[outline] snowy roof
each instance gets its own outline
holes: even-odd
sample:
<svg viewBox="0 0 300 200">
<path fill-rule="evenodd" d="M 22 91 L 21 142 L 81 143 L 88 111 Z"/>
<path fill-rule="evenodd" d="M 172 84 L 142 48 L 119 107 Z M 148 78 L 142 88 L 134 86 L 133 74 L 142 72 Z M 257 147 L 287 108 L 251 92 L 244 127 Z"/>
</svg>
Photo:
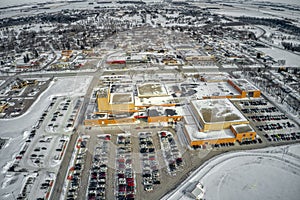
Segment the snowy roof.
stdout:
<svg viewBox="0 0 300 200">
<path fill-rule="evenodd" d="M 189 136 L 192 141 L 203 140 L 211 140 L 229 138 L 235 138 L 235 136 L 230 129 L 226 129 L 214 131 L 204 132 L 200 132 L 197 126 L 195 125 L 185 125 L 185 128 Z"/>
<path fill-rule="evenodd" d="M 113 57 L 109 57 L 107 60 L 107 62 L 114 61 L 121 61 L 119 60 L 125 61 L 126 59 L 126 57 L 122 56 L 111 56 Z"/>
<path fill-rule="evenodd" d="M 135 105 L 138 106 L 158 105 L 174 103 L 174 98 L 171 96 L 157 96 L 159 97 L 155 97 L 143 98 L 135 97 Z"/>
<path fill-rule="evenodd" d="M 258 91 L 259 89 L 255 87 L 255 86 L 245 79 L 231 79 L 232 82 L 242 90 L 247 92 L 252 91 Z"/>
<path fill-rule="evenodd" d="M 187 94 L 190 92 L 193 93 L 198 99 L 202 99 L 203 97 L 220 96 L 236 96 L 241 94 L 233 87 L 227 82 L 208 82 L 210 83 L 203 82 L 195 83 L 190 81 L 186 81 L 179 84 L 170 83 L 166 85 L 168 90 L 169 94 L 175 93 L 175 95 L 183 97 L 189 96 L 191 96 Z"/>
<path fill-rule="evenodd" d="M 133 97 L 133 93 L 111 93 L 110 103 L 113 104 L 122 104 L 133 103 L 134 98 Z"/>
<path fill-rule="evenodd" d="M 100 98 L 106 98 L 107 96 L 108 88 L 101 88 L 101 89 L 97 91 L 97 96 Z"/>
<path fill-rule="evenodd" d="M 190 115 L 186 115 L 183 117 L 186 124 L 195 124 L 195 122 L 194 118 Z"/>
<path fill-rule="evenodd" d="M 240 93 L 233 87 L 227 82 L 209 82 L 211 83 L 202 84 L 200 85 L 198 90 L 197 97 L 202 98 L 206 96 L 226 96 L 231 95 L 235 96 L 236 95 L 240 95 Z"/>
<path fill-rule="evenodd" d="M 191 101 L 192 106 L 195 108 L 198 115 L 205 123 L 218 123 L 234 121 L 248 121 L 231 102 L 227 99 L 206 99 L 204 100 L 197 100 Z"/>
<path fill-rule="evenodd" d="M 179 44 L 174 47 L 178 50 L 182 49 L 186 49 L 191 50 L 189 49 L 193 49 L 195 48 L 191 45 L 187 44 Z"/>
<path fill-rule="evenodd" d="M 143 60 L 147 58 L 145 55 L 141 54 L 137 54 L 129 56 L 125 59 L 130 60 Z"/>
<path fill-rule="evenodd" d="M 182 116 L 183 111 L 182 111 L 181 107 L 177 107 L 173 106 L 169 107 L 157 106 L 153 106 L 148 109 L 148 116 L 152 117 L 161 116 Z"/>
<path fill-rule="evenodd" d="M 203 189 L 199 188 L 200 187 L 195 187 L 195 189 L 191 192 L 194 196 L 197 200 L 198 199 L 202 197 L 203 197 L 204 193 Z"/>
<path fill-rule="evenodd" d="M 197 185 L 191 192 L 192 196 L 193 194 L 195 198 L 198 199 L 202 198 L 204 194 L 204 191 L 202 187 L 201 188 L 201 184 L 197 184 Z"/>
<path fill-rule="evenodd" d="M 115 84 L 111 84 L 110 87 L 110 92 L 113 93 L 129 93 L 133 91 L 133 87 L 132 84 L 117 83 Z"/>
<path fill-rule="evenodd" d="M 216 82 L 227 81 L 229 79 L 229 75 L 225 73 L 216 73 L 214 74 L 205 74 L 201 76 L 206 82 Z"/>
<path fill-rule="evenodd" d="M 251 125 L 247 124 L 240 124 L 238 125 L 232 125 L 232 128 L 238 133 L 239 133 L 254 132 L 253 127 L 252 129 Z"/>
<path fill-rule="evenodd" d="M 146 96 L 144 97 L 153 96 L 163 96 L 168 95 L 166 88 L 162 84 L 158 83 L 146 83 L 142 84 L 137 87 L 138 91 L 138 95 L 141 97 Z"/>
</svg>

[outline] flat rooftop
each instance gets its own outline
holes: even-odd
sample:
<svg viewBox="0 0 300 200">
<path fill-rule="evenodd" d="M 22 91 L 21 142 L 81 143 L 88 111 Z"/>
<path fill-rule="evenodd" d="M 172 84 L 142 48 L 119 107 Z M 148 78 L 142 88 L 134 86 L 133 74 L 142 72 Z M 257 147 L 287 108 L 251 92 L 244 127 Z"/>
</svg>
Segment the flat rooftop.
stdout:
<svg viewBox="0 0 300 200">
<path fill-rule="evenodd" d="M 185 125 L 185 128 L 191 140 L 191 141 L 206 140 L 224 139 L 227 138 L 235 138 L 235 136 L 230 129 L 226 129 L 215 131 L 204 132 L 200 132 L 197 126 L 198 125 L 191 125 L 187 124 L 189 125 Z"/>
<path fill-rule="evenodd" d="M 206 123 L 216 123 L 229 122 L 248 121 L 233 104 L 227 99 L 206 99 L 204 100 L 197 100 L 191 101 L 192 106 L 194 107 L 199 117 Z"/>
<path fill-rule="evenodd" d="M 254 91 L 258 91 L 259 89 L 257 88 L 251 83 L 247 80 L 245 79 L 231 79 L 232 82 L 242 90 L 248 92 Z"/>
<path fill-rule="evenodd" d="M 110 103 L 113 104 L 127 104 L 135 102 L 132 100 L 134 100 L 133 95 L 132 93 L 131 93 L 113 93 L 111 94 Z"/>
<path fill-rule="evenodd" d="M 238 91 L 227 82 L 211 82 L 209 83 L 202 83 L 199 88 L 198 91 L 197 96 L 201 97 L 202 98 L 208 96 L 227 96 L 231 95 L 233 96 L 240 95 L 240 92 Z"/>
<path fill-rule="evenodd" d="M 202 77 L 205 81 L 206 82 L 227 82 L 227 81 L 229 78 L 229 74 L 221 73 L 217 73 L 213 74 L 207 74 L 201 75 L 201 79 Z"/>
<path fill-rule="evenodd" d="M 165 96 L 168 95 L 166 88 L 162 84 L 158 83 L 143 83 L 145 84 L 138 85 L 137 89 L 138 91 L 138 96 L 141 97 L 161 96 Z"/>
<path fill-rule="evenodd" d="M 112 56 L 108 58 L 107 61 L 108 62 L 115 61 L 119 61 L 120 60 L 125 61 L 126 59 L 126 57 L 124 56 Z"/>
<path fill-rule="evenodd" d="M 173 97 L 169 95 L 170 96 L 162 96 L 145 98 L 141 97 L 142 98 L 136 97 L 135 98 L 135 105 L 138 106 L 158 106 L 164 104 L 174 104 L 174 99 Z"/>
<path fill-rule="evenodd" d="M 238 133 L 255 132 L 254 131 L 254 129 L 250 126 L 252 125 L 246 124 L 241 124 L 239 125 L 232 125 L 232 128 Z"/>
<path fill-rule="evenodd" d="M 195 47 L 189 44 L 177 44 L 179 45 L 175 45 L 175 47 L 177 50 L 182 49 L 194 49 Z"/>
<path fill-rule="evenodd" d="M 203 99 L 203 97 L 220 96 L 236 96 L 240 95 L 240 92 L 238 91 L 227 82 L 199 82 L 195 83 L 189 82 L 185 82 L 183 83 L 177 84 L 171 83 L 173 84 L 167 84 L 169 94 L 173 95 L 173 94 L 177 97 L 184 97 L 194 95 L 199 99 Z"/>
<path fill-rule="evenodd" d="M 166 116 L 181 116 L 183 115 L 183 111 L 181 107 L 169 106 L 171 107 L 154 106 L 153 106 L 148 109 L 148 115 L 149 117 Z"/>
</svg>

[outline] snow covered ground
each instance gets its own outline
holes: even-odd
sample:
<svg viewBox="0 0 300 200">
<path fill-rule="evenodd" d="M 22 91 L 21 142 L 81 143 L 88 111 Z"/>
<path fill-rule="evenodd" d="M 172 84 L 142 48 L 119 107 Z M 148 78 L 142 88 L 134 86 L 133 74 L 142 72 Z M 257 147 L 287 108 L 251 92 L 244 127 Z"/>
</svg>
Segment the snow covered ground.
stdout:
<svg viewBox="0 0 300 200">
<path fill-rule="evenodd" d="M 238 66 L 234 64 L 233 65 L 229 64 L 225 64 L 227 65 L 222 65 L 223 68 L 238 68 Z"/>
<path fill-rule="evenodd" d="M 0 86 L 6 81 L 4 80 L 0 80 Z"/>
<path fill-rule="evenodd" d="M 276 48 L 255 48 L 260 51 L 261 51 L 275 59 L 276 61 L 281 60 L 286 60 L 286 62 L 285 66 L 290 67 L 299 67 L 300 57 L 300 56 L 287 51 Z"/>
<path fill-rule="evenodd" d="M 269 15 L 255 10 L 248 10 L 244 8 L 239 8 L 241 9 L 236 8 L 228 9 L 226 6 L 226 9 L 222 9 L 215 11 L 213 11 L 217 14 L 225 15 L 233 17 L 239 17 L 243 16 L 250 17 L 257 17 L 264 18 L 262 17 L 269 18 L 276 18 L 274 17 Z"/>
<path fill-rule="evenodd" d="M 294 200 L 299 199 L 300 193 L 300 144 L 286 146 L 272 147 L 263 149 L 240 152 L 234 152 L 221 155 L 214 158 L 206 162 L 193 173 L 174 191 L 164 197 L 163 199 L 190 199 L 187 194 L 190 191 L 195 187 L 198 182 L 201 182 L 204 187 L 205 192 L 204 197 L 206 199 L 224 200 L 229 199 L 286 199 Z"/>
</svg>

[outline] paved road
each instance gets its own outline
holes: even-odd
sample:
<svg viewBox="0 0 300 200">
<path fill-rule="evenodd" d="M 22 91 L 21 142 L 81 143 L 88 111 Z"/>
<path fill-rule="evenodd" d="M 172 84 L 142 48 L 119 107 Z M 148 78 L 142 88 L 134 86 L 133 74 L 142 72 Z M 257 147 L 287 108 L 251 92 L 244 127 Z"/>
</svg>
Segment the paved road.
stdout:
<svg viewBox="0 0 300 200">
<path fill-rule="evenodd" d="M 64 72 L 53 72 L 30 74 L 29 73 L 25 74 L 18 74 L 18 77 L 23 78 L 31 78 L 35 77 L 42 78 L 61 77 L 74 76 L 89 76 L 100 77 L 100 75 L 112 75 L 110 74 L 119 75 L 130 74 L 133 70 L 135 74 L 136 73 L 141 73 L 141 74 L 145 72 L 145 69 L 125 70 L 126 71 L 116 70 L 102 71 L 102 68 L 95 71 L 84 71 Z M 220 68 L 212 67 L 204 67 L 202 68 L 198 68 L 182 69 L 183 72 L 213 72 L 229 72 L 233 70 L 239 70 L 236 68 L 226 68 L 218 67 Z M 178 73 L 178 71 L 173 69 L 165 69 L 158 72 L 161 73 Z M 1 79 L 13 78 L 13 76 L 0 76 L 0 80 Z M 151 73 L 151 72 L 155 73 L 155 70 L 149 69 L 148 68 L 147 72 Z M 104 61 L 99 65 L 104 65 Z"/>
</svg>

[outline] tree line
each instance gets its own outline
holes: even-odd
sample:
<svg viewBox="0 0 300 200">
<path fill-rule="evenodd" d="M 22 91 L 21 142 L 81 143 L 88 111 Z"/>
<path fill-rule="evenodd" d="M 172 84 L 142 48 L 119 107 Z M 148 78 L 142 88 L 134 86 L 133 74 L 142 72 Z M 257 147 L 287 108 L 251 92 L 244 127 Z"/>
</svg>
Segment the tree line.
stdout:
<svg viewBox="0 0 300 200">
<path fill-rule="evenodd" d="M 300 52 L 300 44 L 294 44 L 290 42 L 281 42 L 281 43 L 284 48 L 284 49 L 294 51 Z"/>
<path fill-rule="evenodd" d="M 287 32 L 294 35 L 300 35 L 300 27 L 297 26 L 293 24 L 289 21 L 288 20 L 271 18 L 264 18 L 252 17 L 240 16 L 242 17 L 237 17 L 237 19 L 245 23 L 261 25 L 269 26 L 274 27 L 278 27 L 279 31 L 286 32 Z"/>
</svg>

